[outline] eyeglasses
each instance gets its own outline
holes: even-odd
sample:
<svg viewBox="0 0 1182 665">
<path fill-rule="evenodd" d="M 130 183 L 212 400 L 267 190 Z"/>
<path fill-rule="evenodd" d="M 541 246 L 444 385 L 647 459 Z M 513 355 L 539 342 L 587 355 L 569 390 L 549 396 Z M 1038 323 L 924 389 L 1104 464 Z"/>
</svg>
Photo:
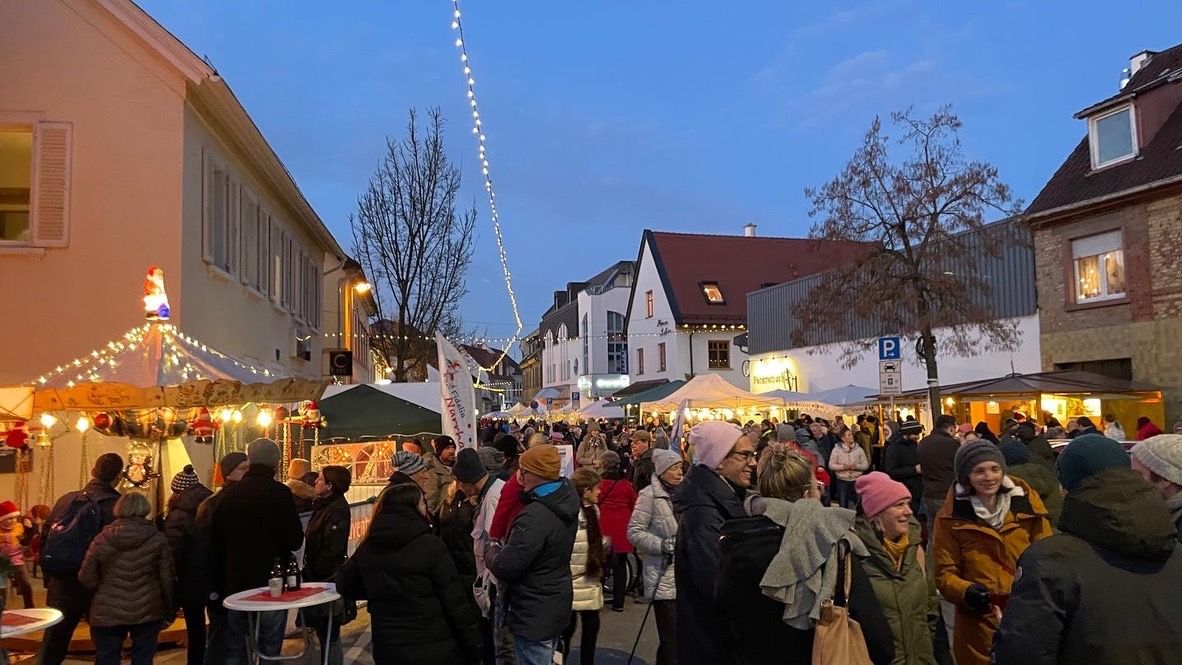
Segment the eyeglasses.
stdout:
<svg viewBox="0 0 1182 665">
<path fill-rule="evenodd" d="M 747 451 L 735 451 L 731 452 L 728 456 L 738 456 L 742 458 L 744 462 L 749 462 L 756 456 L 756 452 L 752 450 Z"/>
</svg>

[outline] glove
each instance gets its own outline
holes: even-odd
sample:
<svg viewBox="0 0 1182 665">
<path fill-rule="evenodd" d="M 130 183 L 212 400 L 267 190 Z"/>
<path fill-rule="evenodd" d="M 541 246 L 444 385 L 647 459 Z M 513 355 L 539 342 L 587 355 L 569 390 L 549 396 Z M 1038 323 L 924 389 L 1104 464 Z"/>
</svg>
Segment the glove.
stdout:
<svg viewBox="0 0 1182 665">
<path fill-rule="evenodd" d="M 662 553 L 667 555 L 671 555 L 674 553 L 676 540 L 673 538 L 668 538 L 662 541 Z"/>
<path fill-rule="evenodd" d="M 988 590 L 983 586 L 979 584 L 972 584 L 966 591 L 964 595 L 964 602 L 967 608 L 980 613 L 987 613 L 990 609 L 990 598 Z"/>
</svg>

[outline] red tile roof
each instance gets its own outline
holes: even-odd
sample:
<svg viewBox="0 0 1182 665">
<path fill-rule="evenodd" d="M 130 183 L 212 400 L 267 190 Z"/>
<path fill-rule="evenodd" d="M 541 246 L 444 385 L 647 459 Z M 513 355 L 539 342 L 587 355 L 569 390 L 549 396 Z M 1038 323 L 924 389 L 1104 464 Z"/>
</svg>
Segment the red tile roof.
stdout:
<svg viewBox="0 0 1182 665">
<path fill-rule="evenodd" d="M 752 237 L 656 232 L 645 230 L 643 244 L 650 246 L 658 272 L 663 276 L 666 292 L 677 324 L 746 324 L 747 293 L 772 285 L 785 282 L 852 262 L 869 251 L 866 245 L 852 242 L 772 237 Z M 704 282 L 718 284 L 726 304 L 711 304 L 706 301 L 701 286 Z"/>
</svg>

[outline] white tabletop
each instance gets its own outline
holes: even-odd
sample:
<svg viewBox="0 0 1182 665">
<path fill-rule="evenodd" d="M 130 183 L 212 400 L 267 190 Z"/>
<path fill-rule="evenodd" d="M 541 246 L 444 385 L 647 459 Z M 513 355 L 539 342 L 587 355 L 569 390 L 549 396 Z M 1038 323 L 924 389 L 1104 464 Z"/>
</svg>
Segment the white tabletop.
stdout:
<svg viewBox="0 0 1182 665">
<path fill-rule="evenodd" d="M 257 600 L 245 600 L 260 593 L 269 595 L 269 589 L 265 587 L 247 590 L 231 595 L 224 600 L 223 605 L 228 609 L 236 611 L 251 612 L 281 611 L 319 605 L 336 601 L 340 598 L 333 583 L 324 583 L 304 582 L 301 588 L 319 588 L 320 592 L 292 601 L 283 601 L 279 599 Z"/>
<path fill-rule="evenodd" d="M 36 620 L 33 622 L 16 626 L 0 626 L 0 638 L 9 638 L 43 630 L 60 622 L 63 617 L 62 612 L 56 609 L 48 608 L 32 608 L 16 610 L 4 610 L 5 615 L 19 615 Z"/>
</svg>

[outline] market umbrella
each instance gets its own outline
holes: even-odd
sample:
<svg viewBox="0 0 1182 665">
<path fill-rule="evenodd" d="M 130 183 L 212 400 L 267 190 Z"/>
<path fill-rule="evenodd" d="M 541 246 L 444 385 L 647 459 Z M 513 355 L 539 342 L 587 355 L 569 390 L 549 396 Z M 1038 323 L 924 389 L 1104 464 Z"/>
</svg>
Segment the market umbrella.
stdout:
<svg viewBox="0 0 1182 665">
<path fill-rule="evenodd" d="M 688 403 L 695 408 L 703 408 L 734 409 L 772 406 L 783 407 L 786 402 L 780 397 L 754 394 L 733 385 L 717 374 L 704 374 L 695 377 L 676 391 L 659 401 L 645 402 L 642 406 L 647 411 L 676 411 L 682 403 Z"/>
<path fill-rule="evenodd" d="M 576 415 L 587 420 L 600 419 L 624 419 L 625 415 L 624 408 L 608 400 L 599 400 L 578 411 Z"/>
</svg>

